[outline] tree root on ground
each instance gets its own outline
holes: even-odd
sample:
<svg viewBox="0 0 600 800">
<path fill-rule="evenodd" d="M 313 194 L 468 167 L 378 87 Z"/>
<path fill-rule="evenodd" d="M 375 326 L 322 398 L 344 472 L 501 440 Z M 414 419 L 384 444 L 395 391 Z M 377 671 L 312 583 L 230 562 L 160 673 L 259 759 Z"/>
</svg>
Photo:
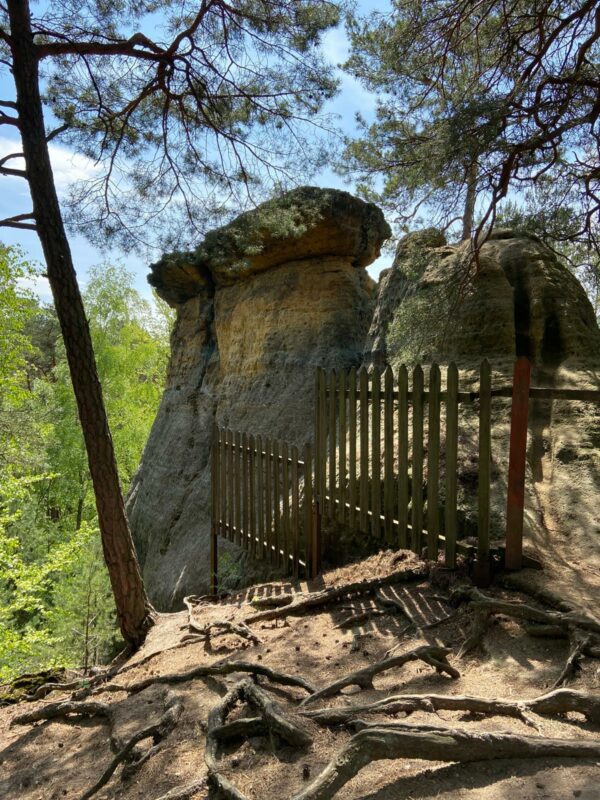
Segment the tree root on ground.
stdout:
<svg viewBox="0 0 600 800">
<path fill-rule="evenodd" d="M 283 618 L 290 615 L 298 616 L 315 609 L 346 598 L 350 595 L 357 596 L 373 593 L 379 588 L 383 586 L 425 579 L 429 572 L 429 566 L 424 562 L 411 567 L 403 569 L 384 576 L 368 580 L 349 583 L 338 586 L 333 586 L 311 594 L 297 594 L 290 603 L 281 608 L 267 609 L 248 616 L 245 620 L 247 624 Z"/>
<path fill-rule="evenodd" d="M 398 695 L 385 698 L 369 704 L 324 708 L 316 710 L 302 710 L 300 714 L 322 725 L 346 725 L 361 714 L 380 714 L 393 715 L 399 713 L 411 714 L 416 711 L 435 712 L 440 710 L 461 711 L 473 714 L 492 716 L 507 716 L 519 719 L 529 725 L 537 726 L 528 714 L 547 716 L 564 715 L 571 711 L 582 714 L 588 722 L 600 724 L 600 695 L 587 694 L 568 689 L 559 689 L 530 700 L 489 699 L 474 696 L 425 694 L 421 695 Z"/>
<path fill-rule="evenodd" d="M 378 602 L 385 606 L 394 608 L 400 611 L 411 623 L 419 631 L 433 628 L 443 624 L 456 616 L 458 612 L 454 612 L 444 617 L 425 624 L 419 624 L 414 620 L 409 607 L 400 597 L 389 597 L 385 595 L 378 589 L 375 594 Z"/>
<path fill-rule="evenodd" d="M 364 767 L 377 760 L 406 758 L 450 762 L 466 762 L 518 758 L 548 758 L 553 757 L 597 760 L 600 756 L 600 743 L 496 733 L 475 733 L 458 729 L 437 728 L 430 731 L 412 730 L 406 725 L 399 725 L 395 730 L 393 725 L 382 725 L 365 729 L 354 735 L 338 754 L 312 783 L 292 800 L 329 800 Z"/>
<path fill-rule="evenodd" d="M 447 657 L 450 652 L 448 648 L 435 645 L 422 645 L 403 654 L 382 660 L 345 676 L 323 688 L 316 691 L 303 701 L 301 705 L 312 704 L 315 700 L 340 693 L 342 689 L 348 686 L 355 685 L 363 689 L 373 688 L 373 679 L 375 675 L 395 667 L 400 667 L 411 661 L 420 660 L 435 668 L 437 672 L 446 673 L 454 679 L 460 678 L 460 673 L 448 663 Z"/>
<path fill-rule="evenodd" d="M 473 624 L 469 635 L 463 644 L 458 654 L 459 658 L 464 656 L 480 644 L 489 626 L 491 617 L 497 614 L 507 616 L 521 621 L 526 631 L 538 635 L 552 635 L 561 634 L 571 639 L 571 649 L 565 665 L 553 687 L 562 685 L 573 676 L 583 656 L 600 657 L 600 648 L 597 637 L 600 636 L 600 622 L 592 617 L 576 611 L 552 611 L 539 609 L 525 603 L 500 600 L 485 595 L 472 587 L 462 587 L 452 592 L 451 601 L 456 605 L 466 601 L 474 614 Z"/>
<path fill-rule="evenodd" d="M 194 596 L 183 597 L 183 602 L 187 609 L 188 615 L 188 620 L 187 624 L 190 634 L 200 640 L 201 638 L 208 639 L 211 635 L 218 635 L 228 633 L 234 634 L 254 644 L 261 644 L 260 638 L 243 622 L 236 623 L 232 621 L 224 620 L 219 620 L 211 622 L 205 625 L 201 625 L 196 622 L 193 617 L 193 610 L 196 599 Z M 183 641 L 186 639 L 191 640 L 191 637 L 184 637 Z"/>
<path fill-rule="evenodd" d="M 124 743 L 116 734 L 114 728 L 114 710 L 111 705 L 94 701 L 81 702 L 67 701 L 47 704 L 14 717 L 11 724 L 16 725 L 32 724 L 36 722 L 67 718 L 72 716 L 95 717 L 102 717 L 108 721 L 111 730 L 110 739 L 111 748 L 115 754 L 109 765 L 95 784 L 81 796 L 81 800 L 86 800 L 91 797 L 108 782 L 119 765 L 125 763 L 122 778 L 127 779 L 159 750 L 160 744 L 176 726 L 183 710 L 182 700 L 168 690 L 164 694 L 164 713 L 158 721 L 140 730 Z M 135 749 L 138 743 L 152 737 L 153 743 L 145 752 L 139 753 Z"/>
<path fill-rule="evenodd" d="M 377 617 L 386 616 L 389 612 L 374 608 L 371 608 L 364 611 L 347 616 L 334 627 L 336 629 L 343 629 L 350 628 L 372 619 L 370 618 Z"/>
<path fill-rule="evenodd" d="M 262 664 L 240 661 L 230 661 L 217 664 L 199 666 L 185 672 L 165 674 L 146 678 L 128 685 L 112 684 L 105 684 L 97 688 L 96 692 L 126 692 L 130 694 L 135 694 L 155 684 L 162 684 L 183 683 L 199 678 L 211 676 L 220 676 L 243 672 L 265 677 L 275 683 L 283 685 L 302 688 L 309 693 L 316 692 L 316 687 L 303 678 L 276 671 Z"/>
<path fill-rule="evenodd" d="M 205 790 L 207 786 L 207 778 L 203 778 L 181 787 L 176 787 L 170 790 L 165 794 L 161 795 L 157 800 L 192 800 L 193 797 L 201 791 Z"/>
<path fill-rule="evenodd" d="M 109 765 L 95 784 L 81 796 L 80 800 L 87 800 L 95 794 L 108 782 L 119 765 L 123 762 L 128 761 L 124 777 L 128 777 L 159 749 L 159 745 L 175 727 L 183 711 L 183 703 L 179 697 L 167 691 L 164 698 L 165 710 L 158 722 L 152 723 L 136 733 L 125 743 L 120 747 Z M 138 757 L 134 756 L 134 749 L 139 742 L 152 737 L 153 743 L 147 752 Z"/>
</svg>

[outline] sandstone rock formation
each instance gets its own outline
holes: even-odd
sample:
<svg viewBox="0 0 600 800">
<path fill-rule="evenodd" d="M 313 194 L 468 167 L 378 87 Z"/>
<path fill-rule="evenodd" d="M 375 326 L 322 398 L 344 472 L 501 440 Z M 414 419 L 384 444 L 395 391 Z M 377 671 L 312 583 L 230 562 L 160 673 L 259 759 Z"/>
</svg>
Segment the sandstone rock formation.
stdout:
<svg viewBox="0 0 600 800">
<path fill-rule="evenodd" d="M 492 364 L 495 385 L 510 384 L 515 356 L 527 355 L 533 363 L 533 385 L 600 389 L 600 332 L 591 304 L 579 282 L 537 238 L 512 230 L 496 230 L 480 250 L 478 267 L 470 260 L 469 245 L 448 246 L 439 231 L 429 230 L 409 235 L 399 243 L 394 266 L 381 277 L 372 325 L 368 334 L 364 361 L 368 364 L 406 364 L 456 361 L 462 371 L 464 388 L 477 383 L 477 369 L 483 356 Z M 600 403 L 536 400 L 530 402 L 527 487 L 526 534 L 529 543 L 562 591 L 577 600 L 600 590 Z M 499 539 L 504 536 L 510 402 L 497 400 L 493 404 L 492 527 Z M 459 488 L 464 508 L 463 532 L 476 532 L 476 466 L 477 406 L 461 409 Z"/>
<path fill-rule="evenodd" d="M 178 310 L 172 338 L 172 352 L 165 393 L 128 499 L 128 512 L 149 595 L 160 610 L 176 607 L 184 595 L 207 591 L 210 518 L 210 440 L 213 422 L 237 430 L 283 438 L 299 447 L 313 437 L 314 367 L 346 368 L 359 363 L 372 313 L 372 282 L 363 268 L 378 256 L 381 244 L 391 233 L 379 209 L 344 192 L 304 187 L 265 204 L 209 235 L 194 252 L 169 255 L 153 266 L 150 281 L 162 297 Z M 232 570 L 240 572 L 241 551 L 224 543 Z M 261 564 L 246 565 L 244 578 L 250 581 L 260 575 Z"/>
</svg>

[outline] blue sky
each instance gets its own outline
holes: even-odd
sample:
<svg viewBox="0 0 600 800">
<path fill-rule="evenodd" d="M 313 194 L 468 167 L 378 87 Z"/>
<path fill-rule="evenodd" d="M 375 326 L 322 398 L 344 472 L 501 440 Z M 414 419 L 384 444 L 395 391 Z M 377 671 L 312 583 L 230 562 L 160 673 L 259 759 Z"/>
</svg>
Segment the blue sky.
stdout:
<svg viewBox="0 0 600 800">
<path fill-rule="evenodd" d="M 135 276 L 136 288 L 146 297 L 150 298 L 150 290 L 146 281 L 148 264 L 137 255 L 115 250 L 107 253 L 98 251 L 81 236 L 71 235 L 70 242 L 78 275 L 81 285 L 85 285 L 88 270 L 92 266 L 107 261 L 123 263 Z M 324 111 L 338 116 L 339 125 L 344 132 L 352 134 L 355 129 L 355 113 L 359 111 L 368 118 L 375 107 L 375 98 L 350 76 L 340 73 L 341 93 L 327 105 Z M 66 196 L 70 185 L 77 180 L 90 176 L 94 169 L 92 162 L 57 143 L 50 143 L 55 178 L 59 195 Z M 0 194 L 0 219 L 28 211 L 31 205 L 27 185 L 22 179 L 3 177 L 1 185 L 3 190 Z M 0 239 L 6 244 L 19 245 L 27 258 L 43 263 L 42 251 L 35 233 L 4 228 L 0 232 Z M 324 51 L 332 62 L 338 64 L 345 59 L 348 48 L 345 32 L 342 26 L 327 33 L 324 40 Z M 346 183 L 330 169 L 310 179 L 312 184 L 353 190 L 352 184 Z M 17 136 L 10 130 L 10 126 L 3 126 L 0 130 L 0 157 L 19 149 Z M 357 4 L 359 13 L 367 13 L 372 10 L 385 10 L 390 4 L 373 0 L 360 0 Z M 376 277 L 382 269 L 389 265 L 392 257 L 387 252 L 368 269 L 372 276 Z M 41 278 L 33 287 L 44 301 L 50 300 L 50 292 L 45 281 Z M 0 89 L 4 98 L 13 97 L 13 90 L 7 77 L 1 77 Z M 11 166 L 18 167 L 18 162 L 12 161 Z"/>
</svg>

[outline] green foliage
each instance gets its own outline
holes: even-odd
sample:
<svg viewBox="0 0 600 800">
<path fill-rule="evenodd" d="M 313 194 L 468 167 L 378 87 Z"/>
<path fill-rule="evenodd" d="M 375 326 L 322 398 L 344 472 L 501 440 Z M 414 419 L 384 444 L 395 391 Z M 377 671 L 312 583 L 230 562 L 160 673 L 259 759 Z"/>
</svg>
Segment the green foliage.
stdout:
<svg viewBox="0 0 600 800">
<path fill-rule="evenodd" d="M 392 0 L 390 13 L 374 12 L 366 18 L 348 20 L 352 49 L 346 68 L 369 89 L 379 93 L 375 123 L 370 125 L 360 117 L 361 137 L 348 141 L 341 170 L 359 175 L 362 192 L 395 210 L 402 225 L 420 224 L 419 213 L 430 223 L 443 228 L 478 216 L 480 229 L 493 222 L 509 192 L 535 191 L 545 180 L 553 189 L 553 198 L 545 197 L 554 209 L 568 203 L 576 213 L 576 223 L 560 230 L 560 238 L 587 239 L 588 246 L 599 251 L 596 232 L 598 213 L 598 69 L 600 62 L 600 35 L 595 4 L 560 0 L 539 4 L 518 0 L 509 5 L 499 0 L 465 3 L 460 0 Z"/>
<path fill-rule="evenodd" d="M 18 252 L 3 250 L 8 266 L 1 274 L 3 283 L 0 293 L 0 315 L 12 356 L 3 360 L 0 381 L 2 409 L 10 402 L 10 414 L 0 416 L 6 430 L 0 446 L 0 682 L 21 673 L 59 666 L 88 666 L 107 659 L 118 644 L 114 602 L 103 557 L 85 450 L 65 356 L 53 309 L 41 306 L 18 285 L 31 271 L 19 261 Z M 133 288 L 131 275 L 121 268 L 107 265 L 93 269 L 84 297 L 114 439 L 121 479 L 126 488 L 135 470 L 161 396 L 168 351 L 168 315 L 160 305 L 154 310 Z"/>
</svg>

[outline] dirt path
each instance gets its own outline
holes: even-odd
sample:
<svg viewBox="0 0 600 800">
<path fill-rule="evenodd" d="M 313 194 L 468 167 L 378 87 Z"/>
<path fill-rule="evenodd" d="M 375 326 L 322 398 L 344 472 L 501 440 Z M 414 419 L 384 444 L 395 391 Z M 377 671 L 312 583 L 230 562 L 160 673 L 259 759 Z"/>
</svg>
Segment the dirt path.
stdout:
<svg viewBox="0 0 600 800">
<path fill-rule="evenodd" d="M 346 617 L 376 607 L 372 598 L 360 598 L 315 610 L 312 614 L 251 625 L 262 641 L 256 645 L 230 634 L 176 648 L 187 631 L 187 612 L 161 616 L 145 646 L 114 680 L 123 685 L 200 666 L 242 659 L 300 676 L 320 687 L 382 658 L 390 648 L 399 645 L 400 654 L 424 643 L 443 645 L 457 652 L 471 626 L 471 615 L 464 609 L 430 629 L 407 628 L 408 619 L 387 605 L 384 613 L 347 630 L 337 627 Z M 336 800 L 388 800 L 436 798 L 443 800 L 555 800 L 600 798 L 600 766 L 595 763 L 550 759 L 448 764 L 410 759 L 380 761 L 365 768 L 335 795 Z M 461 673 L 455 681 L 419 661 L 378 674 L 371 689 L 351 688 L 314 706 L 371 702 L 391 694 L 423 693 L 480 695 L 484 697 L 531 698 L 547 692 L 562 668 L 568 651 L 565 641 L 529 637 L 515 622 L 502 618 L 488 633 L 481 649 L 461 660 L 451 654 L 450 661 Z M 206 778 L 204 752 L 208 712 L 242 676 L 233 674 L 222 677 L 207 677 L 169 686 L 153 685 L 136 695 L 118 691 L 97 695 L 114 709 L 113 733 L 123 741 L 162 715 L 167 691 L 179 696 L 184 712 L 175 728 L 130 779 L 123 781 L 121 768 L 94 797 L 105 800 L 157 800 L 174 787 Z M 5 800 L 55 800 L 81 797 L 112 760 L 108 723 L 100 718 L 59 720 L 24 726 L 10 726 L 11 719 L 23 711 L 23 704 L 0 709 L 0 796 Z M 312 742 L 307 749 L 294 748 L 260 735 L 220 748 L 218 769 L 250 800 L 275 800 L 291 797 L 315 777 L 350 738 L 350 731 L 307 723 Z M 474 716 L 452 711 L 412 713 L 409 723 L 450 726 L 473 731 L 503 731 L 598 742 L 600 728 L 570 714 L 568 718 L 538 717 L 539 731 L 514 718 Z M 252 597 L 295 593 L 378 576 L 394 570 L 393 553 L 385 553 L 328 574 L 313 586 L 282 584 L 253 589 L 218 605 L 205 605 L 194 612 L 201 625 L 220 618 L 240 622 L 253 613 Z M 420 626 L 454 613 L 440 598 L 441 588 L 425 582 L 386 589 L 387 596 L 402 600 Z M 295 712 L 307 692 L 300 688 L 279 686 L 260 679 L 260 684 L 287 713 Z M 586 659 L 573 687 L 600 693 L 599 661 Z M 217 798 L 202 785 L 192 798 Z"/>
</svg>

